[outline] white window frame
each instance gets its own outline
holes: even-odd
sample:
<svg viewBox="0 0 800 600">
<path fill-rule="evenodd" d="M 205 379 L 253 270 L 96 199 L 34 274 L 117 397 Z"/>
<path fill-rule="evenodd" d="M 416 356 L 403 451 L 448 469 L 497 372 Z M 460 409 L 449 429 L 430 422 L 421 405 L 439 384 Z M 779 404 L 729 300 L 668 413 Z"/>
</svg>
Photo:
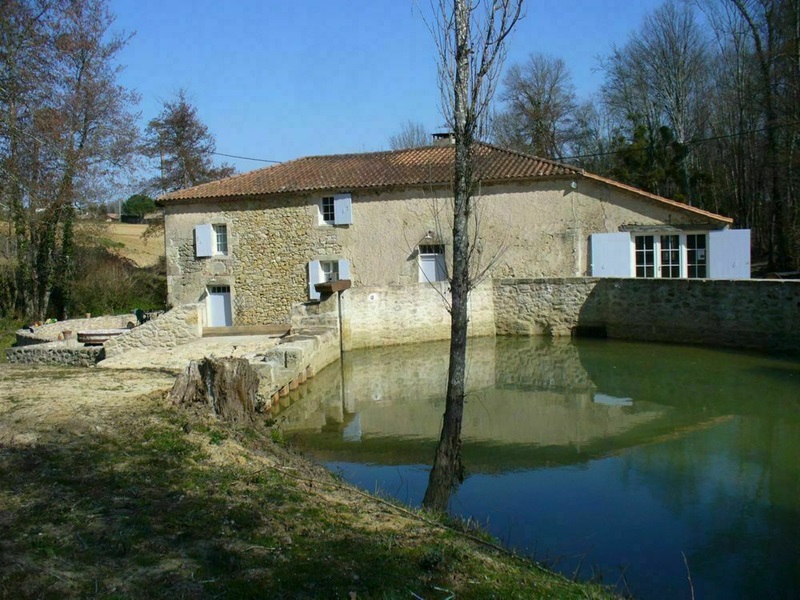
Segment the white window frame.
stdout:
<svg viewBox="0 0 800 600">
<path fill-rule="evenodd" d="M 217 223 L 212 225 L 213 237 L 212 235 L 213 255 L 216 256 L 227 256 L 229 252 L 229 243 L 228 228 L 226 223 Z"/>
<path fill-rule="evenodd" d="M 322 225 L 326 224 L 329 225 L 335 225 L 335 203 L 334 196 L 325 196 L 321 198 L 318 205 L 319 213 L 319 223 Z"/>
<path fill-rule="evenodd" d="M 319 262 L 322 275 L 321 283 L 326 282 L 338 281 L 340 277 L 339 268 L 339 260 L 323 260 Z"/>
<path fill-rule="evenodd" d="M 632 274 L 634 278 L 708 278 L 708 252 L 709 236 L 708 232 L 688 232 L 684 233 L 666 232 L 654 232 L 652 233 L 632 233 Z M 704 261 L 702 265 L 695 264 L 694 267 L 703 269 L 704 273 L 702 277 L 695 276 L 689 277 L 689 251 L 687 240 L 689 236 L 703 236 L 705 240 L 705 246 L 703 254 Z M 665 248 L 665 241 L 674 239 L 678 237 L 678 248 Z M 652 249 L 648 248 L 646 243 L 637 245 L 637 239 L 647 240 L 652 239 Z M 639 259 L 642 257 L 652 257 L 652 263 L 644 263 L 640 264 Z M 639 269 L 645 269 L 645 275 L 639 275 Z M 676 265 L 674 260 L 677 256 L 678 261 Z M 674 275 L 675 271 L 677 265 L 677 275 Z M 672 267 L 672 271 L 666 271 Z M 650 271 L 653 275 L 647 275 Z"/>
<path fill-rule="evenodd" d="M 328 281 L 343 280 L 351 279 L 351 269 L 349 260 L 342 258 L 331 258 L 330 257 L 313 260 L 308 263 L 308 274 L 309 296 L 310 300 L 320 300 L 320 293 L 315 290 L 316 284 Z M 334 272 L 336 276 L 336 280 L 330 278 Z"/>
<path fill-rule="evenodd" d="M 349 193 L 339 193 L 321 197 L 316 201 L 318 216 L 318 224 L 321 226 L 333 226 L 350 225 L 353 223 L 352 212 L 352 195 Z"/>
<path fill-rule="evenodd" d="M 432 243 L 422 244 L 418 244 L 418 278 L 420 283 L 428 283 L 447 280 L 447 274 L 445 260 L 445 248 L 444 244 L 438 243 Z M 437 274 L 441 276 L 434 279 L 429 279 L 425 273 L 422 264 L 423 257 L 428 258 L 433 257 L 436 265 Z"/>
</svg>

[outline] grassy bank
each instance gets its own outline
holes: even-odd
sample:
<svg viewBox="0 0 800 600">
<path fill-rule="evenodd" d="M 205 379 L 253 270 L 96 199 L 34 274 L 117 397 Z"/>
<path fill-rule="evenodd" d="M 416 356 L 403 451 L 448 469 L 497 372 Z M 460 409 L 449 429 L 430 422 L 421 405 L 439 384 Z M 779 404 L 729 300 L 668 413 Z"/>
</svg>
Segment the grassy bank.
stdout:
<svg viewBox="0 0 800 600">
<path fill-rule="evenodd" d="M 364 494 L 284 448 L 268 428 L 229 428 L 204 415 L 176 409 L 164 402 L 164 391 L 172 377 L 162 373 L 20 367 L 0 366 L 0 555 L 0 598 L 64 597 L 141 598 L 412 598 L 607 598 L 599 587 L 573 583 L 491 547 L 484 538 Z"/>
</svg>

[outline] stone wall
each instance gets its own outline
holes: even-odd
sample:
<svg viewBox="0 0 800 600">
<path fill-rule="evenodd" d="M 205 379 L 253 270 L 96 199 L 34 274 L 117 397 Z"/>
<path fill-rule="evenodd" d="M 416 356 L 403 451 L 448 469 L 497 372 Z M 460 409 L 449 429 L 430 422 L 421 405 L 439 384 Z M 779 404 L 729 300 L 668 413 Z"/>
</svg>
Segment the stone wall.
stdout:
<svg viewBox="0 0 800 600">
<path fill-rule="evenodd" d="M 275 323 L 288 323 L 292 306 L 308 297 L 308 262 L 314 259 L 341 256 L 342 250 L 337 227 L 315 225 L 316 206 L 304 197 L 230 200 L 217 204 L 199 204 L 167 206 L 165 224 L 168 292 L 168 301 L 173 304 L 193 303 L 204 300 L 207 286 L 230 286 L 234 326 Z M 195 258 L 194 227 L 206 223 L 227 225 L 229 254 L 204 258 Z"/>
<path fill-rule="evenodd" d="M 450 317 L 444 298 L 449 298 L 448 285 L 444 282 L 433 284 L 418 284 L 352 288 L 342 293 L 342 313 L 343 345 L 344 351 L 365 347 L 392 345 L 450 339 Z M 469 307 L 469 336 L 495 335 L 492 285 L 484 284 L 475 289 L 470 296 Z"/>
<path fill-rule="evenodd" d="M 111 338 L 104 344 L 106 357 L 111 357 L 126 351 L 139 348 L 170 348 L 202 336 L 201 311 L 201 304 L 188 304 L 176 307 L 156 318 L 121 335 Z"/>
<path fill-rule="evenodd" d="M 8 363 L 27 364 L 54 364 L 72 366 L 88 367 L 93 366 L 104 357 L 103 346 L 84 346 L 73 339 L 65 342 L 61 341 L 43 343 L 7 349 L 6 354 Z"/>
<path fill-rule="evenodd" d="M 563 336 L 572 334 L 575 328 L 604 328 L 610 338 L 722 346 L 785 353 L 800 353 L 800 282 L 775 280 L 714 280 L 577 278 L 562 279 L 499 280 L 494 283 L 494 302 L 497 333 L 501 335 L 540 335 Z"/>
<path fill-rule="evenodd" d="M 15 332 L 16 338 L 15 346 L 19 347 L 29 345 L 57 341 L 64 331 L 71 331 L 73 336 L 80 331 L 88 331 L 106 329 L 126 328 L 129 323 L 137 324 L 136 317 L 132 314 L 127 314 L 78 319 L 71 319 L 34 327 L 32 332 L 26 329 L 22 329 Z"/>
</svg>

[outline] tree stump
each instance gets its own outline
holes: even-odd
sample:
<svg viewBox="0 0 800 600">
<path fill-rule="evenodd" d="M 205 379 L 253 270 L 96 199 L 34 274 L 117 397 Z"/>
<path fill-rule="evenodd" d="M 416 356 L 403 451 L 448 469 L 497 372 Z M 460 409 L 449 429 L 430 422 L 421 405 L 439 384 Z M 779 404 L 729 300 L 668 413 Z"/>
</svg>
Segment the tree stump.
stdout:
<svg viewBox="0 0 800 600">
<path fill-rule="evenodd" d="M 254 421 L 255 401 L 259 383 L 259 378 L 246 359 L 238 358 L 206 358 L 199 361 L 191 361 L 185 371 L 179 375 L 169 395 L 170 400 L 177 405 L 205 404 L 218 418 L 234 423 L 248 423 Z"/>
</svg>

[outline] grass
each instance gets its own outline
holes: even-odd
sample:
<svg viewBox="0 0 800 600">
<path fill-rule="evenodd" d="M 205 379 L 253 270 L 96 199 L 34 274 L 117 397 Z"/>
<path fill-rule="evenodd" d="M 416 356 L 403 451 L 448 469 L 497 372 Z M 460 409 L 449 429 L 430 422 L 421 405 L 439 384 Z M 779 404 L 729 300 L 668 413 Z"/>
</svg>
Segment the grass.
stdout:
<svg viewBox="0 0 800 600">
<path fill-rule="evenodd" d="M 102 598 L 352 598 L 440 598 L 597 598 L 609 597 L 601 587 L 572 583 L 529 562 L 489 548 L 453 528 L 442 526 L 430 518 L 355 491 L 332 476 L 274 443 L 270 428 L 231 428 L 205 416 L 170 407 L 158 396 L 142 397 L 136 407 L 121 409 L 105 427 L 89 429 L 65 424 L 28 445 L 0 442 L 0 598 L 56 598 L 89 596 Z"/>
<path fill-rule="evenodd" d="M 16 341 L 15 333 L 23 324 L 22 320 L 7 317 L 5 318 L 0 318 L 0 363 L 6 362 L 6 355 L 5 350 L 13 346 Z"/>
</svg>

